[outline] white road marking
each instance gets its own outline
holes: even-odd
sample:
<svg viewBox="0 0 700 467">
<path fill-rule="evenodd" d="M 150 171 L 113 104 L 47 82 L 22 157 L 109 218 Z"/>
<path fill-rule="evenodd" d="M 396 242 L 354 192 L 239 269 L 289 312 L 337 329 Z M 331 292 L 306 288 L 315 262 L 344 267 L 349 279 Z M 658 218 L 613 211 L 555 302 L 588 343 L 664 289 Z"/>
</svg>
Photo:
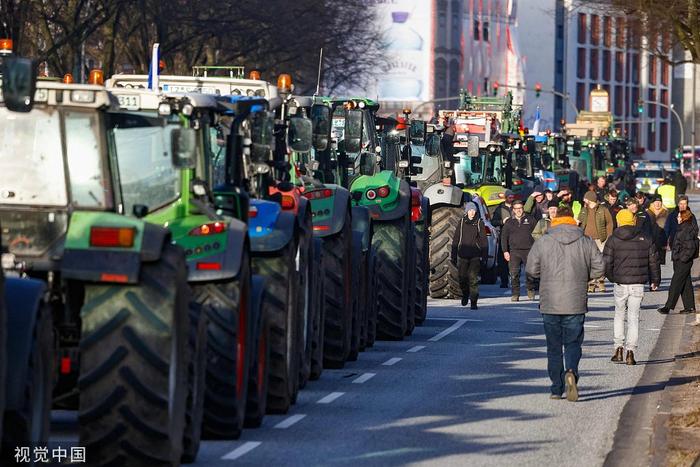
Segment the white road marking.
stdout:
<svg viewBox="0 0 700 467">
<path fill-rule="evenodd" d="M 391 366 L 397 363 L 402 360 L 402 358 L 394 357 L 395 358 L 391 358 L 383 363 L 381 364 L 384 366 Z"/>
<path fill-rule="evenodd" d="M 584 324 L 584 328 L 599 328 L 602 326 L 596 325 Z"/>
<path fill-rule="evenodd" d="M 241 457 L 256 448 L 263 443 L 254 441 L 246 442 L 237 448 L 225 455 L 220 459 L 224 460 L 235 460 Z"/>
<path fill-rule="evenodd" d="M 468 319 L 460 319 L 451 326 L 428 340 L 432 342 L 435 342 L 440 340 L 458 329 L 466 323 Z"/>
<path fill-rule="evenodd" d="M 484 322 L 484 320 L 480 319 L 472 319 L 468 318 L 464 319 L 463 318 L 439 317 L 431 317 L 427 319 L 429 320 L 448 321 L 454 321 L 459 320 L 467 322 Z"/>
<path fill-rule="evenodd" d="M 660 329 L 654 328 L 650 328 L 645 330 L 649 331 L 660 331 Z"/>
<path fill-rule="evenodd" d="M 425 348 L 425 346 L 417 345 L 407 350 L 408 353 L 413 353 L 418 352 Z"/>
<path fill-rule="evenodd" d="M 301 420 L 307 416 L 304 414 L 297 414 L 289 417 L 274 426 L 274 428 L 279 429 L 285 429 L 290 427 Z"/>
<path fill-rule="evenodd" d="M 353 381 L 354 384 L 360 384 L 364 383 L 372 378 L 377 374 L 375 373 L 364 373 Z"/>
<path fill-rule="evenodd" d="M 317 401 L 317 403 L 322 404 L 329 404 L 331 403 L 345 394 L 344 392 L 333 392 Z"/>
</svg>

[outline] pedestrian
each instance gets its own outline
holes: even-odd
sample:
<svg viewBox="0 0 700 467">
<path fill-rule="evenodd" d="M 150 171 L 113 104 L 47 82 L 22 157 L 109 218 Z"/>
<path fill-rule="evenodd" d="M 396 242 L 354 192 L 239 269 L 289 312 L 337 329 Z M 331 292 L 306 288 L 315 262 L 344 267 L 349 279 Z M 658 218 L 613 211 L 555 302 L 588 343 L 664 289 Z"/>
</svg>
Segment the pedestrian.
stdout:
<svg viewBox="0 0 700 467">
<path fill-rule="evenodd" d="M 606 177 L 600 176 L 597 180 L 595 187 L 593 189 L 596 195 L 598 203 L 603 203 L 605 200 L 605 196 L 608 192 L 607 181 Z"/>
<path fill-rule="evenodd" d="M 668 209 L 672 209 L 676 207 L 676 188 L 673 184 L 670 177 L 667 176 L 664 180 L 663 184 L 659 186 L 656 190 L 657 195 L 661 196 L 663 205 Z"/>
<path fill-rule="evenodd" d="M 535 241 L 543 236 L 549 228 L 551 222 L 556 216 L 558 210 L 559 204 L 557 200 L 553 199 L 548 204 L 548 210 L 546 215 L 542 219 L 538 220 L 534 229 L 532 233 L 532 236 Z"/>
<path fill-rule="evenodd" d="M 664 228 L 670 212 L 664 207 L 660 196 L 656 195 L 650 199 L 650 204 L 646 211 L 652 223 L 652 236 L 658 252 L 660 264 L 665 265 L 666 247 L 667 241 Z"/>
<path fill-rule="evenodd" d="M 653 237 L 653 228 L 652 221 L 646 210 L 642 209 L 639 203 L 636 198 L 629 198 L 626 203 L 626 208 L 631 211 L 635 218 L 635 225 L 641 229 L 643 233 Z"/>
<path fill-rule="evenodd" d="M 606 243 L 603 253 L 605 264 L 605 274 L 608 280 L 614 284 L 615 309 L 614 326 L 614 353 L 611 361 L 619 363 L 625 360 L 626 365 L 636 365 L 634 354 L 637 350 L 639 329 L 639 314 L 644 294 L 644 286 L 649 281 L 652 290 L 656 290 L 660 281 L 660 266 L 657 249 L 650 237 L 642 232 L 636 224 L 635 214 L 624 208 L 617 215 L 618 226 Z M 625 320 L 628 328 L 625 333 Z"/>
<path fill-rule="evenodd" d="M 687 180 L 683 174 L 682 170 L 676 170 L 674 173 L 673 183 L 676 189 L 676 195 L 684 195 L 687 190 Z"/>
<path fill-rule="evenodd" d="M 524 212 L 524 207 L 522 201 L 516 200 L 513 204 L 513 215 L 504 225 L 501 236 L 501 244 L 503 252 L 509 268 L 512 294 L 511 301 L 519 301 L 520 293 L 520 275 L 521 265 L 526 267 L 527 257 L 534 240 L 532 236 L 532 232 L 536 223 L 532 217 Z M 530 277 L 526 275 L 526 286 L 527 294 L 529 299 L 534 299 L 535 295 L 534 284 Z"/>
<path fill-rule="evenodd" d="M 565 206 L 572 210 L 575 219 L 577 219 L 580 213 L 582 206 L 580 202 L 574 199 L 572 191 L 565 187 L 558 192 L 557 196 L 560 200 L 560 207 Z"/>
<path fill-rule="evenodd" d="M 551 383 L 551 399 L 561 399 L 566 385 L 567 400 L 576 401 L 578 397 L 579 362 L 581 358 L 585 316 L 587 310 L 587 284 L 590 279 L 598 278 L 604 274 L 604 262 L 600 251 L 593 240 L 586 236 L 577 225 L 572 212 L 568 207 L 560 207 L 547 233 L 534 244 L 530 252 L 526 269 L 528 275 L 540 279 L 540 299 L 539 308 L 543 318 L 547 346 L 548 372 Z"/>
<path fill-rule="evenodd" d="M 553 200 L 555 199 L 555 195 L 553 191 L 550 189 L 546 189 L 544 192 L 546 202 L 548 203 Z"/>
<path fill-rule="evenodd" d="M 476 205 L 472 202 L 468 202 L 465 207 L 465 212 L 459 223 L 453 240 L 451 256 L 453 264 L 457 267 L 460 287 L 462 291 L 461 306 L 466 306 L 468 301 L 471 301 L 471 309 L 476 311 L 479 294 L 478 285 L 478 277 L 482 263 L 488 256 L 488 239 L 484 223 L 478 214 Z"/>
<path fill-rule="evenodd" d="M 635 198 L 637 201 L 640 208 L 640 210 L 645 210 L 648 206 L 648 201 L 647 197 L 645 193 L 638 190 L 635 194 Z"/>
<path fill-rule="evenodd" d="M 548 202 L 546 201 L 544 193 L 538 191 L 534 191 L 528 198 L 524 205 L 524 209 L 525 213 L 530 214 L 534 219 L 536 221 L 543 218 L 543 216 L 547 211 L 547 206 Z"/>
<path fill-rule="evenodd" d="M 617 228 L 616 220 L 616 216 L 618 212 L 624 208 L 619 199 L 617 189 L 611 188 L 606 195 L 603 205 L 608 209 L 612 218 L 613 222 L 613 228 Z"/>
<path fill-rule="evenodd" d="M 692 222 L 693 214 L 687 209 L 677 213 L 677 220 L 678 226 L 672 241 L 671 252 L 671 257 L 673 264 L 673 272 L 667 300 L 664 306 L 658 309 L 658 313 L 667 314 L 676 307 L 678 298 L 682 296 L 683 308 L 680 313 L 695 313 L 695 301 L 691 276 L 691 270 L 694 259 L 698 256 L 698 226 Z"/>
<path fill-rule="evenodd" d="M 613 223 L 612 218 L 608 209 L 598 203 L 595 193 L 591 192 L 587 192 L 584 199 L 585 208 L 581 210 L 578 220 L 583 230 L 585 235 L 592 239 L 598 247 L 601 252 L 607 239 L 613 232 Z M 597 291 L 602 292 L 606 291 L 603 275 L 589 283 L 589 291 L 593 292 Z"/>
<path fill-rule="evenodd" d="M 492 226 L 499 228 L 499 245 L 500 243 L 504 224 L 512 215 L 512 204 L 515 200 L 515 194 L 507 188 L 504 193 L 504 201 L 497 206 L 492 217 Z M 497 258 L 497 267 L 500 280 L 500 288 L 508 288 L 509 276 L 508 267 L 508 263 L 505 259 L 502 249 L 500 249 Z"/>
<path fill-rule="evenodd" d="M 680 195 L 678 201 L 677 207 L 670 211 L 664 228 L 667 241 L 667 247 L 670 251 L 678 225 L 677 221 L 679 212 L 688 211 L 691 213 L 691 221 L 697 229 L 697 220 L 690 210 L 688 197 L 685 195 Z"/>
</svg>

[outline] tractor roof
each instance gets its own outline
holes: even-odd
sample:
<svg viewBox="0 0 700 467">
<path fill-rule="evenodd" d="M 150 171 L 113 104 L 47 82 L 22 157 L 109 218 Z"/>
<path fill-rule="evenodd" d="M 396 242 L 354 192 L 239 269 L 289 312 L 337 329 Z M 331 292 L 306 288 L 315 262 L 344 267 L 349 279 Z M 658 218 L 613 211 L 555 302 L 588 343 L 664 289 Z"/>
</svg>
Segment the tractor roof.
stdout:
<svg viewBox="0 0 700 467">
<path fill-rule="evenodd" d="M 159 106 L 164 100 L 169 99 L 179 100 L 186 99 L 190 104 L 196 108 L 201 108 L 216 109 L 218 105 L 216 98 L 207 94 L 193 93 L 159 93 L 148 89 L 138 88 L 108 88 L 108 91 L 116 96 L 122 109 L 129 110 L 157 110 Z"/>
<path fill-rule="evenodd" d="M 217 95 L 240 95 L 257 96 L 271 99 L 278 96 L 277 88 L 267 81 L 227 77 L 182 76 L 170 75 L 159 75 L 159 85 L 163 92 L 197 93 Z M 147 88 L 148 75 L 115 74 L 106 82 L 109 87 L 126 87 Z"/>
<path fill-rule="evenodd" d="M 97 85 L 77 84 L 67 84 L 50 80 L 37 80 L 35 96 L 35 106 L 47 105 L 52 106 L 78 107 L 100 109 L 119 109 L 118 101 L 102 86 Z M 1 90 L 0 92 L 0 103 L 4 102 Z"/>
</svg>

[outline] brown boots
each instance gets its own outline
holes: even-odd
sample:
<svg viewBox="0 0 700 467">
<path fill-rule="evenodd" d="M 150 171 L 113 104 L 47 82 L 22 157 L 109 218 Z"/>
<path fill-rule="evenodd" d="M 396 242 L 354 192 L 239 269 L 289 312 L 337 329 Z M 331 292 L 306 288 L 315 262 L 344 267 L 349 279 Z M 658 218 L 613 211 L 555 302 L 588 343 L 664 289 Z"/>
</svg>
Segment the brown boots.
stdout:
<svg viewBox="0 0 700 467">
<path fill-rule="evenodd" d="M 633 351 L 627 351 L 625 362 L 628 365 L 636 365 L 636 360 L 635 360 Z"/>
<path fill-rule="evenodd" d="M 614 354 L 611 359 L 612 362 L 619 363 L 623 363 L 623 357 L 624 351 L 623 347 L 617 347 Z M 631 351 L 627 351 L 624 361 L 627 365 L 636 365 L 636 360 L 635 360 L 633 351 L 629 350 Z"/>
</svg>

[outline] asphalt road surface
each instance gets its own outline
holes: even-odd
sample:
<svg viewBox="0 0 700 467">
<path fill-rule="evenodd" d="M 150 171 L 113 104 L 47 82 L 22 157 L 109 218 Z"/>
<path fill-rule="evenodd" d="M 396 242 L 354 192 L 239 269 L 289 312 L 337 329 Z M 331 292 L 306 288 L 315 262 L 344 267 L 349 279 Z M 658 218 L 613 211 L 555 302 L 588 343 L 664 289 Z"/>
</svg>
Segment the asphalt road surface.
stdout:
<svg viewBox="0 0 700 467">
<path fill-rule="evenodd" d="M 379 342 L 341 370 L 325 370 L 320 380 L 308 384 L 287 416 L 266 416 L 262 428 L 246 430 L 238 441 L 202 441 L 197 466 L 253 465 L 257 466 L 376 465 L 550 465 L 585 466 L 602 465 L 611 449 L 621 413 L 645 370 L 669 365 L 677 347 L 676 341 L 655 347 L 665 320 L 669 339 L 676 339 L 683 322 L 678 315 L 662 316 L 655 311 L 665 300 L 671 273 L 670 264 L 663 267 L 662 291 L 645 294 L 641 316 L 638 366 L 611 364 L 613 312 L 612 284 L 608 284 L 608 292 L 590 295 L 590 311 L 586 317 L 583 356 L 580 366 L 579 401 L 550 400 L 543 324 L 535 301 L 510 302 L 510 290 L 484 285 L 478 311 L 471 311 L 450 300 L 430 300 L 427 322 L 403 342 Z M 55 411 L 51 445 L 74 445 L 78 437 L 73 414 Z M 646 446 L 643 442 L 637 450 L 643 452 Z"/>
</svg>

